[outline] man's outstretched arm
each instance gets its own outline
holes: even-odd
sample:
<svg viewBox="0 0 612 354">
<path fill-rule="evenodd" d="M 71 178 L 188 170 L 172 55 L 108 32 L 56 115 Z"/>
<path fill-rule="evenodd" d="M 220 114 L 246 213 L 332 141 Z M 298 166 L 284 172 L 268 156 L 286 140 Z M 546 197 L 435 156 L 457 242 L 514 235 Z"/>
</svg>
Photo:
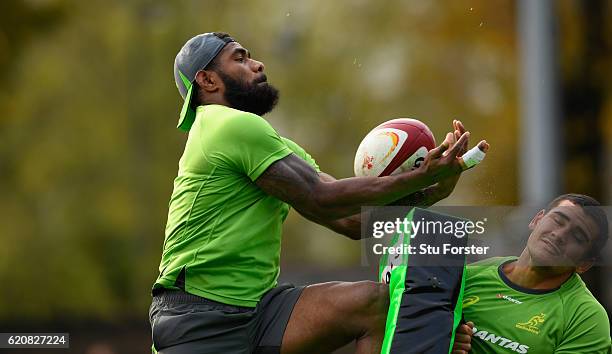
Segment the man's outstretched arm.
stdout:
<svg viewBox="0 0 612 354">
<path fill-rule="evenodd" d="M 321 179 L 317 172 L 302 159 L 292 154 L 273 163 L 255 182 L 265 192 L 286 202 L 307 218 L 322 224 L 327 221 L 339 219 L 359 213 L 362 205 L 387 205 L 410 194 L 436 183 L 441 180 L 459 174 L 462 170 L 457 154 L 467 146 L 469 135 L 466 131 L 451 149 L 446 141 L 429 152 L 424 162 L 418 169 L 391 176 L 381 177 L 356 177 L 337 180 L 327 182 Z"/>
<path fill-rule="evenodd" d="M 428 207 L 447 197 L 455 186 L 454 182 L 448 191 L 438 184 L 424 188 L 400 199 L 390 204 L 392 206 L 405 206 Z M 338 233 L 355 240 L 362 239 L 362 234 L 361 225 L 363 220 L 367 220 L 370 216 L 360 212 L 360 213 L 346 217 L 334 220 L 324 220 L 322 225 Z M 325 181 L 335 181 L 335 178 L 325 173 L 319 173 L 321 179 Z"/>
</svg>

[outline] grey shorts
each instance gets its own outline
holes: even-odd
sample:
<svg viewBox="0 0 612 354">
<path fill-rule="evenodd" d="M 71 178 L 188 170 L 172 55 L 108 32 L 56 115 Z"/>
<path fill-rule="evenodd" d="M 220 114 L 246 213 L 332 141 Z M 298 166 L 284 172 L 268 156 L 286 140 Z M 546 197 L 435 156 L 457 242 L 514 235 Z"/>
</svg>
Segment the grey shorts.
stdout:
<svg viewBox="0 0 612 354">
<path fill-rule="evenodd" d="M 206 299 L 180 291 L 166 290 L 154 296 L 149 313 L 149 318 L 152 330 L 153 345 L 159 354 L 217 354 L 222 353 L 235 354 L 266 354 L 279 353 L 283 335 L 293 309 L 304 287 L 295 287 L 291 285 L 281 285 L 267 292 L 255 308 L 232 306 Z"/>
</svg>

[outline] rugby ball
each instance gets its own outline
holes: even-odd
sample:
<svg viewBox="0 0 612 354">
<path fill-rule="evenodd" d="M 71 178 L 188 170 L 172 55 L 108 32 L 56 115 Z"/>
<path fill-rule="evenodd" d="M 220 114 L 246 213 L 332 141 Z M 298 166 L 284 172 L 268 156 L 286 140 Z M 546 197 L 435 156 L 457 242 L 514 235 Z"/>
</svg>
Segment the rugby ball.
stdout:
<svg viewBox="0 0 612 354">
<path fill-rule="evenodd" d="M 381 124 L 368 133 L 359 146 L 355 157 L 354 166 L 355 175 L 359 177 L 370 176 L 385 176 L 411 170 L 419 167 L 430 149 L 436 148 L 435 139 L 430 129 L 418 119 L 400 118 L 388 121 Z"/>
</svg>

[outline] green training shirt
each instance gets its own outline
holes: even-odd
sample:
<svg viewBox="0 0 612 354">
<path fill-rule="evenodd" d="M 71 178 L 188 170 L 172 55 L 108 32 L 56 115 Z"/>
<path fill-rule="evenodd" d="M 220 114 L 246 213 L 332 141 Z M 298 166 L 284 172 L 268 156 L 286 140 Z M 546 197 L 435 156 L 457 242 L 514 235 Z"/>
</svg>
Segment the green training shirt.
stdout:
<svg viewBox="0 0 612 354">
<path fill-rule="evenodd" d="M 195 121 L 189 133 L 184 152 L 179 163 L 179 168 L 169 206 L 169 211 L 159 275 L 154 287 L 176 288 L 177 277 L 184 268 L 184 287 L 187 292 L 223 303 L 240 306 L 254 307 L 266 291 L 276 286 L 279 269 L 282 224 L 289 211 L 289 205 L 263 192 L 254 182 L 272 163 L 294 153 L 319 171 L 315 162 L 298 144 L 279 136 L 267 121 L 260 116 L 219 105 L 198 106 Z"/>
<path fill-rule="evenodd" d="M 502 265 L 516 259 L 516 257 L 495 257 L 468 265 L 463 305 L 464 320 L 474 322 L 475 326 L 471 353 L 477 354 L 490 353 L 530 353 L 534 354 L 555 353 L 573 354 L 584 353 L 608 354 L 610 349 L 610 330 L 608 318 L 604 309 L 597 301 L 577 274 L 573 275 L 557 289 L 544 291 L 522 288 L 510 282 L 501 270 Z"/>
</svg>

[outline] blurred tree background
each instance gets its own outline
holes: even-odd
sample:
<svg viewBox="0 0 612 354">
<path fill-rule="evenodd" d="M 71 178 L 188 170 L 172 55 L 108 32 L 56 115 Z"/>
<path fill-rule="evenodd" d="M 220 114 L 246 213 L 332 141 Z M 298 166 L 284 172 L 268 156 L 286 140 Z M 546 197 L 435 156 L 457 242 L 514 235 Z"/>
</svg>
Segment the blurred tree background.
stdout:
<svg viewBox="0 0 612 354">
<path fill-rule="evenodd" d="M 475 140 L 485 138 L 494 146 L 484 165 L 465 174 L 453 195 L 443 203 L 451 205 L 513 205 L 518 203 L 518 63 L 515 0 L 411 0 L 383 2 L 363 0 L 317 1 L 152 1 L 5 0 L 0 3 L 0 178 L 0 283 L 5 285 L 0 308 L 0 323 L 44 323 L 59 319 L 118 322 L 131 317 L 146 322 L 150 288 L 157 274 L 169 197 L 186 136 L 175 128 L 181 101 L 173 82 L 172 67 L 175 55 L 185 41 L 196 34 L 211 31 L 229 32 L 265 64 L 269 80 L 282 91 L 279 106 L 267 118 L 280 133 L 298 142 L 315 157 L 323 170 L 339 178 L 351 176 L 354 153 L 363 136 L 380 122 L 397 117 L 412 117 L 427 122 L 439 141 L 450 128 L 454 117 L 463 120 Z M 591 193 L 610 205 L 612 144 L 611 24 L 612 2 L 600 1 L 595 13 L 586 6 L 587 0 L 558 0 L 560 69 L 565 87 L 564 106 L 570 122 L 566 139 L 572 141 L 572 132 L 581 131 L 586 145 L 571 145 L 564 189 Z M 284 270 L 348 268 L 359 264 L 359 245 L 309 223 L 292 213 L 286 224 L 283 245 Z M 587 144 L 593 131 L 602 132 L 596 145 Z M 593 13 L 601 15 L 597 24 L 589 21 Z M 598 189 L 589 189 L 595 179 L 600 180 Z M 586 121 L 581 118 L 583 110 L 592 113 Z M 587 161 L 597 155 L 594 166 Z"/>
</svg>

